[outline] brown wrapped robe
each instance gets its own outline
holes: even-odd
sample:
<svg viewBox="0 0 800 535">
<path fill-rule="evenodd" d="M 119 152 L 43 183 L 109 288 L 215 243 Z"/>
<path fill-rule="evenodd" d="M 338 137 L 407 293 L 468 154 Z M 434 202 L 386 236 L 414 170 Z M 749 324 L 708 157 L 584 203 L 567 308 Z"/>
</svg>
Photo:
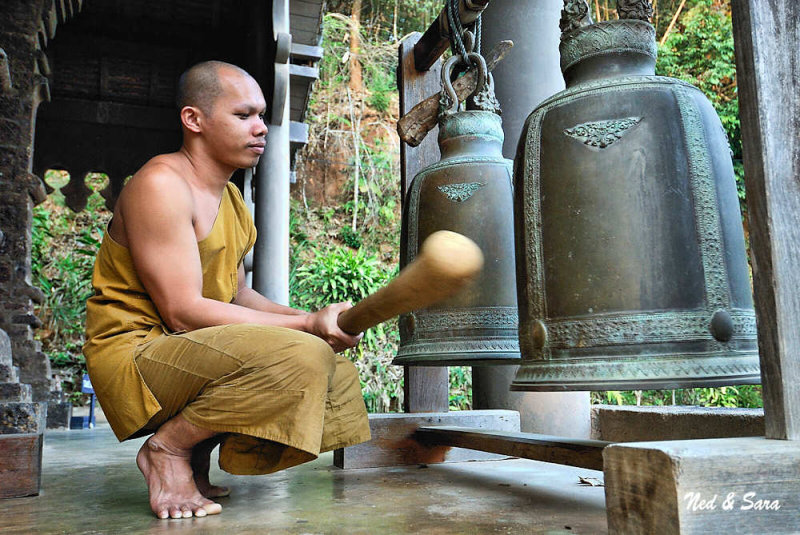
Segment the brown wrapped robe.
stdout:
<svg viewBox="0 0 800 535">
<path fill-rule="evenodd" d="M 285 328 L 247 324 L 215 326 L 182 333 L 170 333 L 136 274 L 128 249 L 114 241 L 107 232 L 97 256 L 92 283 L 96 294 L 87 302 L 87 341 L 84 348 L 89 373 L 99 401 L 119 441 L 150 433 L 178 413 L 199 427 L 228 434 L 220 449 L 220 468 L 235 474 L 267 474 L 313 459 L 321 452 L 370 440 L 369 428 L 357 372 L 351 361 L 334 354 L 326 342 L 309 334 Z M 239 265 L 256 240 L 253 222 L 237 188 L 228 183 L 210 234 L 198 243 L 203 275 L 203 297 L 230 303 L 236 296 Z"/>
</svg>

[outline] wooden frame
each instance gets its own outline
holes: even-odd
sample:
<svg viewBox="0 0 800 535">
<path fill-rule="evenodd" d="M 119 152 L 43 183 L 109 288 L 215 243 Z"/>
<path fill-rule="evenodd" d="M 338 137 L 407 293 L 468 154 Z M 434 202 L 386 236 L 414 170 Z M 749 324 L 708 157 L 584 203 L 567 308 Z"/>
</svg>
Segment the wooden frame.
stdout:
<svg viewBox="0 0 800 535">
<path fill-rule="evenodd" d="M 732 0 L 742 125 L 747 193 L 765 411 L 766 437 L 650 442 L 608 445 L 599 442 L 588 449 L 593 456 L 602 450 L 610 533 L 796 533 L 800 528 L 800 388 L 800 330 L 795 323 L 800 314 L 800 195 L 800 12 L 800 4 L 795 0 Z M 560 457 L 553 452 L 566 448 L 562 439 L 511 433 L 496 433 L 466 429 L 423 427 L 415 436 L 429 445 L 456 446 L 509 453 L 566 464 L 574 455 Z M 404 193 L 408 183 L 408 174 L 403 177 Z M 587 463 L 599 467 L 596 459 Z"/>
</svg>

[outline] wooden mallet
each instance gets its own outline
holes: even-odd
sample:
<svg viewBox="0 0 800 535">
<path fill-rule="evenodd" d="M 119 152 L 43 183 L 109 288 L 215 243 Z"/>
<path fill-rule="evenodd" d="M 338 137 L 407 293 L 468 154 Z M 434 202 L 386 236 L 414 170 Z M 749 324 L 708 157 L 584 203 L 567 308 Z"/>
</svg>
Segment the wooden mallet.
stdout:
<svg viewBox="0 0 800 535">
<path fill-rule="evenodd" d="M 483 255 L 479 247 L 467 237 L 457 233 L 443 230 L 433 233 L 424 241 L 418 255 L 412 263 L 405 267 L 395 279 L 338 316 L 337 323 L 343 331 L 354 334 L 362 332 L 371 327 L 398 315 L 429 306 L 449 297 L 457 292 L 473 279 L 483 266 Z"/>
</svg>

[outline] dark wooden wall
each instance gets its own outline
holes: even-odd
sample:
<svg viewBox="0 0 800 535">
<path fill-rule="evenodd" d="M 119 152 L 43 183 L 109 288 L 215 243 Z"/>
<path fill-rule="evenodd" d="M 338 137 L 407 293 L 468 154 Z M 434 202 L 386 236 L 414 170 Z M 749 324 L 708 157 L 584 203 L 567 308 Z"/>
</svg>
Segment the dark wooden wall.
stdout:
<svg viewBox="0 0 800 535">
<path fill-rule="evenodd" d="M 88 172 L 105 172 L 111 180 L 102 194 L 111 208 L 125 179 L 153 155 L 176 150 L 180 147 L 180 130 L 174 103 L 176 78 L 190 65 L 206 59 L 218 59 L 246 67 L 249 32 L 246 1 L 242 0 L 170 0 L 127 2 L 112 0 L 94 0 L 86 4 L 81 15 L 61 27 L 46 48 L 52 100 L 41 105 L 36 122 L 33 172 L 42 177 L 47 169 L 64 169 L 70 173 L 70 181 L 62 190 L 70 207 L 77 211 L 83 209 L 91 192 L 83 180 Z"/>
</svg>

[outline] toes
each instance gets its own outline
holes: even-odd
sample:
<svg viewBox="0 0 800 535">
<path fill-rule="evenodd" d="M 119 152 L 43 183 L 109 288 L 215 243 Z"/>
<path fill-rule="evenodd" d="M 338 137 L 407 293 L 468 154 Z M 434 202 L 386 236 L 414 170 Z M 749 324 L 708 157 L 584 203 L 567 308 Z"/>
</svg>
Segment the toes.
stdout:
<svg viewBox="0 0 800 535">
<path fill-rule="evenodd" d="M 219 514 L 221 511 L 221 505 L 209 501 L 206 503 L 199 501 L 195 501 L 177 505 L 165 505 L 159 509 L 154 509 L 156 516 L 160 519 L 179 519 L 195 517 L 204 517 L 210 514 Z"/>
<path fill-rule="evenodd" d="M 222 507 L 219 503 L 212 502 L 203 505 L 202 508 L 207 514 L 212 515 L 218 514 L 222 511 Z"/>
</svg>

